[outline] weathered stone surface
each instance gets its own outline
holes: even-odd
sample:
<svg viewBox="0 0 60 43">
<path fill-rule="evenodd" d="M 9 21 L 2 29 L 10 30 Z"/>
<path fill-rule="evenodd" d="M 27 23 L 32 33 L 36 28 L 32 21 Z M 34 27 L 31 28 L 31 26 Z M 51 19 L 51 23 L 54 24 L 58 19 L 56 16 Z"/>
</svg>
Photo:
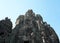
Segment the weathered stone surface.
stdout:
<svg viewBox="0 0 60 43">
<path fill-rule="evenodd" d="M 17 18 L 17 21 L 16 21 L 16 27 L 14 28 L 13 33 L 14 34 L 11 40 L 12 40 L 11 42 L 13 42 L 13 43 L 27 43 L 28 42 L 28 43 L 59 43 L 59 40 L 57 35 L 53 29 L 50 25 L 48 25 L 46 22 L 43 21 L 43 18 L 41 17 L 41 15 L 37 14 L 35 15 L 35 13 L 32 10 L 28 10 L 25 15 L 21 15 Z M 12 39 L 13 39 L 13 40 Z M 14 40 L 15 40 L 15 41 Z"/>
<path fill-rule="evenodd" d="M 0 43 L 5 43 L 5 38 L 6 40 L 8 36 L 9 38 L 10 33 L 11 35 L 12 29 L 12 22 L 10 21 L 11 20 L 6 17 L 5 20 L 1 20 L 0 23 Z"/>
<path fill-rule="evenodd" d="M 38 14 L 35 14 L 31 9 L 26 12 L 25 15 L 21 15 L 17 18 L 17 20 L 16 20 L 16 25 L 11 34 L 9 35 L 10 36 L 5 39 L 4 41 L 2 37 L 0 38 L 0 40 L 2 40 L 2 41 L 0 41 L 0 43 L 59 43 L 59 40 L 57 35 L 53 28 L 49 24 L 47 24 L 47 22 L 44 22 L 42 16 Z M 11 21 L 8 20 L 7 18 L 5 20 L 1 20 L 4 21 L 5 23 L 2 24 L 0 25 L 0 30 L 1 28 L 5 29 L 4 31 L 6 30 L 7 31 L 7 33 L 10 33 L 12 28 L 12 24 Z M 4 24 L 7 25 L 6 29 L 5 28 Z M 1 26 L 4 26 L 4 28 L 2 27 Z M 8 26 L 10 27 L 8 28 Z M 8 30 L 8 29 L 10 29 Z M 5 21 L 6 21 L 6 22 Z M 2 30 L 3 31 L 3 30 Z M 1 36 L 1 35 L 0 36 Z"/>
</svg>

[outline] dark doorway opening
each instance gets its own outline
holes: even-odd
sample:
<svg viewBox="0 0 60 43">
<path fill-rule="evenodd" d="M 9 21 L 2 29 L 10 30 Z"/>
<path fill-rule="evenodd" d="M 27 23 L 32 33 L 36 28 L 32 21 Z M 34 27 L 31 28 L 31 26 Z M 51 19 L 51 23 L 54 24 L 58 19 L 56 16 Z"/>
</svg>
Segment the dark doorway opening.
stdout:
<svg viewBox="0 0 60 43">
<path fill-rule="evenodd" d="M 29 43 L 29 41 L 24 41 L 24 43 Z"/>
</svg>

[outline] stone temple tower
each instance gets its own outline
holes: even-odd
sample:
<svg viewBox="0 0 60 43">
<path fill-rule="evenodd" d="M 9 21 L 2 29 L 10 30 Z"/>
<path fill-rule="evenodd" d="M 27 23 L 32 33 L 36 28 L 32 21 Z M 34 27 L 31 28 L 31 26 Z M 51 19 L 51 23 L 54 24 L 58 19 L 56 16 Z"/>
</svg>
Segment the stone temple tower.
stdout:
<svg viewBox="0 0 60 43">
<path fill-rule="evenodd" d="M 3 42 L 3 43 L 59 43 L 59 39 L 55 31 L 54 31 L 54 29 L 50 26 L 51 25 L 44 21 L 44 22 L 42 16 L 40 14 L 36 14 L 31 9 L 26 12 L 25 15 L 21 15 L 17 18 L 17 20 L 16 20 L 16 25 L 15 28 L 13 30 L 11 28 L 12 27 L 12 24 L 9 19 L 6 18 L 5 20 L 3 20 L 4 22 L 1 21 L 0 23 L 0 29 L 2 29 L 3 28 L 4 31 L 3 33 L 1 33 L 1 31 L 0 31 L 0 36 L 1 36 L 1 34 L 4 34 L 4 32 L 7 34 L 6 36 L 8 36 L 9 35 L 9 37 L 4 39 L 4 41 L 0 42 L 1 43 Z M 10 35 L 6 33 L 12 33 Z M 1 28 L 1 26 L 4 26 Z M 11 32 L 11 30 L 13 31 Z M 2 23 L 2 24 L 1 23 Z M 4 27 L 4 28 L 3 28 Z M 6 28 L 5 28 L 6 27 Z M 4 29 L 5 29 L 5 30 Z M 1 38 L 0 38 L 1 39 Z M 1 40 L 0 41 L 1 41 Z"/>
<path fill-rule="evenodd" d="M 11 39 L 11 43 L 59 43 L 59 40 L 57 35 L 53 28 L 48 24 L 46 23 L 48 22 L 44 22 L 42 16 L 39 14 L 35 14 L 31 9 L 29 10 L 24 14 L 26 15 L 21 15 L 17 18 L 16 22 L 16 26 L 13 31 L 13 36 L 12 34 L 13 37 Z"/>
<path fill-rule="evenodd" d="M 6 39 L 11 36 L 10 35 L 12 32 L 12 23 L 8 17 L 4 18 L 6 19 L 0 21 L 0 43 L 5 43 L 5 39 Z"/>
</svg>

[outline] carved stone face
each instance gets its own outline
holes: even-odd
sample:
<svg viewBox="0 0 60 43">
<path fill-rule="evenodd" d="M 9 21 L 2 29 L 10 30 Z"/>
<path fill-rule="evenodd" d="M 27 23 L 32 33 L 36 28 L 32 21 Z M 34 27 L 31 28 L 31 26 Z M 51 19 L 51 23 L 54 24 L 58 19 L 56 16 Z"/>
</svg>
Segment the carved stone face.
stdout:
<svg viewBox="0 0 60 43">
<path fill-rule="evenodd" d="M 28 43 L 26 42 L 30 43 L 28 42 L 32 40 L 33 32 L 32 30 L 33 28 L 27 25 L 27 24 L 25 25 L 19 29 L 19 30 L 18 34 L 17 32 L 19 39 L 22 39 L 24 43 Z"/>
<path fill-rule="evenodd" d="M 9 35 L 12 31 L 12 21 L 11 23 L 10 19 L 6 18 L 5 20 L 1 20 L 0 23 L 0 37 L 5 39 L 5 38 L 9 36 Z"/>
</svg>

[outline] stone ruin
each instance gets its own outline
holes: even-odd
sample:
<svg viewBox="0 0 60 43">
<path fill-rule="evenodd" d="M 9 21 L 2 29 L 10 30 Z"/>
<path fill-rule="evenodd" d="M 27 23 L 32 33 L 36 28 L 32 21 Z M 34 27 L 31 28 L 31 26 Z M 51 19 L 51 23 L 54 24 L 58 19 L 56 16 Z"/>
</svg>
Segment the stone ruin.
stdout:
<svg viewBox="0 0 60 43">
<path fill-rule="evenodd" d="M 10 18 L 9 20 L 7 16 L 5 19 L 6 20 L 1 20 L 0 23 L 0 43 L 5 43 L 5 38 L 6 40 L 8 36 L 9 37 L 12 31 L 12 21 L 11 23 Z"/>
<path fill-rule="evenodd" d="M 11 20 L 6 17 L 5 20 L 1 20 L 0 23 L 0 43 L 59 43 L 59 39 L 56 33 L 52 27 L 48 24 L 46 23 L 48 22 L 44 22 L 42 16 L 39 14 L 35 14 L 32 10 L 28 10 L 25 14 L 26 15 L 21 15 L 17 18 L 16 23 L 16 25 L 14 29 L 12 29 L 12 22 L 10 21 Z"/>
</svg>

